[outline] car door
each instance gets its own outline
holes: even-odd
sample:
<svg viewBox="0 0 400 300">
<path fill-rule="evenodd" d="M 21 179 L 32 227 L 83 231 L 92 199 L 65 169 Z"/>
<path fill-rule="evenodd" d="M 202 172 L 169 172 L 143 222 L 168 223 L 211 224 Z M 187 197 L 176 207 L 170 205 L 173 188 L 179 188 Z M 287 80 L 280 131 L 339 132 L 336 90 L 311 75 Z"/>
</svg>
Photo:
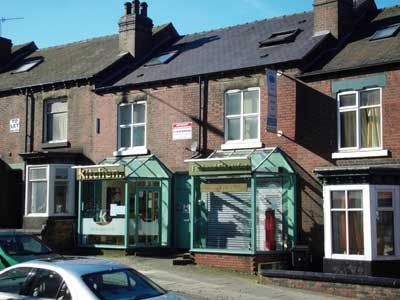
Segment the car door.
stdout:
<svg viewBox="0 0 400 300">
<path fill-rule="evenodd" d="M 27 284 L 32 276 L 32 269 L 27 267 L 21 267 L 19 268 L 14 268 L 4 272 L 0 276 L 0 300 L 15 300 L 30 299 L 23 295 Z"/>
</svg>

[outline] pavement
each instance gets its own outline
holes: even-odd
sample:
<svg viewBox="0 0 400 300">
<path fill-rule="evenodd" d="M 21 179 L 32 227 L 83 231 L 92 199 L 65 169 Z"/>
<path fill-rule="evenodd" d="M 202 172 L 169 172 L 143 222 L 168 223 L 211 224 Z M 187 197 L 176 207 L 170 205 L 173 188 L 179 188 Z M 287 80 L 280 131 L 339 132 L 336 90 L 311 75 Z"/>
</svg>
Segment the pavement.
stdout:
<svg viewBox="0 0 400 300">
<path fill-rule="evenodd" d="M 193 300 L 261 300 L 278 299 L 286 300 L 299 299 L 319 300 L 338 299 L 347 299 L 345 298 L 335 297 L 320 293 L 311 292 L 305 290 L 291 289 L 277 286 L 261 285 L 257 283 L 257 277 L 253 275 L 195 265 L 177 266 L 172 266 L 172 258 L 162 258 L 130 256 L 114 256 L 107 258 L 121 262 L 134 268 L 147 276 L 164 288 L 177 293 Z"/>
</svg>

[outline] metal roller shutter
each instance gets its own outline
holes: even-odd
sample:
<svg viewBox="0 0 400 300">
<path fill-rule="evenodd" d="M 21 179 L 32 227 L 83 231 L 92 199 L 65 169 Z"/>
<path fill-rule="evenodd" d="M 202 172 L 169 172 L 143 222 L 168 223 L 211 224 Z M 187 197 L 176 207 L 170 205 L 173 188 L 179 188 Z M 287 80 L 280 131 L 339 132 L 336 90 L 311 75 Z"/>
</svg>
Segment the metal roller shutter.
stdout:
<svg viewBox="0 0 400 300">
<path fill-rule="evenodd" d="M 208 221 L 207 228 L 207 247 L 212 248 L 236 250 L 249 250 L 251 247 L 251 199 L 250 192 L 233 192 L 227 193 L 211 192 L 207 194 Z"/>
</svg>

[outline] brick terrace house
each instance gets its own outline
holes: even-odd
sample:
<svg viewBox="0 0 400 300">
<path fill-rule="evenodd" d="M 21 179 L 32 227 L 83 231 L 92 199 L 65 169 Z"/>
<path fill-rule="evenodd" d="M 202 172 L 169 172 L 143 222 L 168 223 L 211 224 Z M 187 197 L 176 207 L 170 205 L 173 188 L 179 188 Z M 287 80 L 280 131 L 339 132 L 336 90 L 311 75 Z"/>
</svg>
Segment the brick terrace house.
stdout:
<svg viewBox="0 0 400 300">
<path fill-rule="evenodd" d="M 0 102 L 3 118 L 0 154 L 8 166 L 25 170 L 25 203 L 24 228 L 40 227 L 47 221 L 45 231 L 50 232 L 59 226 L 71 225 L 69 232 L 76 230 L 78 246 L 121 249 L 174 248 L 190 249 L 198 263 L 250 271 L 261 261 L 288 259 L 291 247 L 307 244 L 313 256 L 314 269 L 321 268 L 325 250 L 324 266 L 328 271 L 347 272 L 348 261 L 373 261 L 376 256 L 361 253 L 358 240 L 355 247 L 349 245 L 350 230 L 363 230 L 366 246 L 369 229 L 359 219 L 371 214 L 368 190 L 375 189 L 375 183 L 364 181 L 362 186 L 337 186 L 353 183 L 352 168 L 340 166 L 358 163 L 366 173 L 376 169 L 365 167 L 365 159 L 353 159 L 354 155 L 395 155 L 395 143 L 386 146 L 386 135 L 374 135 L 368 147 L 363 146 L 361 112 L 364 107 L 358 104 L 364 89 L 371 99 L 371 113 L 385 112 L 384 101 L 391 101 L 388 76 L 366 68 L 361 75 L 355 60 L 347 52 L 360 53 L 352 50 L 367 32 L 353 33 L 369 24 L 370 31 L 384 25 L 385 11 L 379 12 L 372 0 L 315 0 L 313 11 L 179 37 L 171 24 L 155 28 L 147 13 L 147 5 L 138 1 L 126 4 L 118 35 L 38 50 L 30 43 L 24 55 L 15 54 L 21 47 L 13 47 L 0 80 L 2 95 Z M 392 190 L 392 207 L 382 207 L 384 218 L 396 215 L 396 186 L 381 190 L 384 204 L 388 205 Z M 330 208 L 330 195 L 340 198 L 345 207 Z M 381 42 L 393 45 L 381 47 L 386 51 L 395 48 L 396 38 Z M 355 207 L 349 207 L 350 194 L 358 195 Z M 367 126 L 385 128 L 377 121 L 370 121 Z M 389 96 L 377 99 L 377 90 Z M 343 96 L 345 107 L 337 107 Z M 361 172 L 359 178 L 371 178 Z M 385 164 L 393 162 L 392 158 L 386 158 Z M 385 168 L 392 175 L 394 168 Z M 391 227 L 383 222 L 380 228 Z M 383 59 L 372 62 L 387 63 Z M 387 254 L 394 261 L 396 255 Z M 323 189 L 318 177 L 323 178 Z"/>
<path fill-rule="evenodd" d="M 332 147 L 331 157 L 332 163 L 313 169 L 323 184 L 324 214 L 324 245 L 324 271 L 329 272 L 374 275 L 399 276 L 398 267 L 400 257 L 399 214 L 399 143 L 397 118 L 399 109 L 399 54 L 400 38 L 398 34 L 400 18 L 400 8 L 396 6 L 378 11 L 370 22 L 358 27 L 347 39 L 346 44 L 331 53 L 322 53 L 323 58 L 313 70 L 299 77 L 310 86 L 330 96 L 333 110 L 330 129 L 326 133 Z M 304 113 L 315 125 L 310 125 L 310 130 L 315 127 L 324 132 L 326 128 L 305 109 Z"/>
</svg>

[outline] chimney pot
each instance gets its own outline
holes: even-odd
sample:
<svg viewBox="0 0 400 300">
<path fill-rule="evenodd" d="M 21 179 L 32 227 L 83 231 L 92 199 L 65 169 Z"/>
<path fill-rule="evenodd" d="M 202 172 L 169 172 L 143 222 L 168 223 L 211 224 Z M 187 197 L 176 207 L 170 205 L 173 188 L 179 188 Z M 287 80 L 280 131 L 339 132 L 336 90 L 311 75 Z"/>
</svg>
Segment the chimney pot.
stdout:
<svg viewBox="0 0 400 300">
<path fill-rule="evenodd" d="M 143 17 L 147 17 L 148 4 L 146 2 L 142 2 L 140 5 L 141 11 L 140 9 L 140 13 Z"/>
<path fill-rule="evenodd" d="M 134 12 L 135 15 L 139 15 L 140 3 L 140 1 L 139 0 L 135 0 L 131 3 L 133 4 Z"/>
<path fill-rule="evenodd" d="M 129 2 L 127 2 L 123 5 L 125 5 L 125 9 L 126 15 L 131 15 L 132 11 L 132 4 Z"/>
</svg>

